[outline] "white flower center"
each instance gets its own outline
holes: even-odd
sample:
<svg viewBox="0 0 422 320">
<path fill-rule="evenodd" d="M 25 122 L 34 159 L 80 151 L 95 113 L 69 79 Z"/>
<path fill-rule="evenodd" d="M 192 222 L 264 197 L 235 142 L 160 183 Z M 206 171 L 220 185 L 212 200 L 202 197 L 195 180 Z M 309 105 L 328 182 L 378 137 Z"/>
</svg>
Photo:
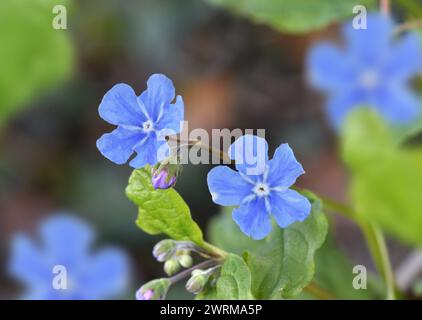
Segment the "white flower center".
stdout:
<svg viewBox="0 0 422 320">
<path fill-rule="evenodd" d="M 367 89 L 372 89 L 377 86 L 380 80 L 380 78 L 378 72 L 372 69 L 367 69 L 362 72 L 359 79 L 361 86 Z"/>
<path fill-rule="evenodd" d="M 152 121 L 150 120 L 146 120 L 148 121 L 145 121 L 142 125 L 144 132 L 148 133 L 149 132 L 154 130 Z"/>
<path fill-rule="evenodd" d="M 270 193 L 270 189 L 268 185 L 264 183 L 257 183 L 254 188 L 253 191 L 258 197 L 264 197 L 269 195 Z"/>
</svg>

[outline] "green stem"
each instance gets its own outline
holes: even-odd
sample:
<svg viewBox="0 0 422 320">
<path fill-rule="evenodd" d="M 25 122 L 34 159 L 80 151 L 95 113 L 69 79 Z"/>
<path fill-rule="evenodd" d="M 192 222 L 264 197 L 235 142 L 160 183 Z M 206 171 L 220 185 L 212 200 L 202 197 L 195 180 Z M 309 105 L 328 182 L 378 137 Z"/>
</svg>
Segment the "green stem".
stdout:
<svg viewBox="0 0 422 320">
<path fill-rule="evenodd" d="M 412 20 L 404 23 L 396 27 L 395 31 L 394 29 L 394 34 L 397 35 L 398 35 L 404 32 L 415 29 L 422 28 L 422 20 L 420 19 L 416 20 Z"/>
<path fill-rule="evenodd" d="M 204 242 L 204 245 L 202 246 L 206 251 L 210 253 L 212 257 L 216 258 L 218 260 L 224 260 L 228 255 L 229 254 L 225 251 L 207 242 Z"/>
<path fill-rule="evenodd" d="M 201 269 L 205 269 L 219 265 L 217 264 L 219 263 L 214 260 L 206 260 L 188 269 L 184 270 L 181 272 L 169 278 L 172 284 L 173 284 L 191 275 L 191 274 L 194 270 Z"/>
<path fill-rule="evenodd" d="M 322 300 L 336 300 L 335 296 L 333 295 L 329 292 L 317 285 L 315 282 L 311 282 L 308 286 L 304 288 L 304 291 L 308 293 L 314 297 L 319 299 Z"/>
<path fill-rule="evenodd" d="M 375 264 L 385 281 L 387 294 L 386 299 L 389 300 L 395 300 L 395 283 L 394 276 L 389 257 L 386 242 L 381 230 L 378 226 L 369 222 L 357 221 L 363 233 Z"/>
<path fill-rule="evenodd" d="M 228 155 L 223 151 L 219 149 L 213 148 L 212 146 L 205 144 L 200 140 L 190 140 L 184 141 L 186 140 L 180 140 L 179 137 L 175 136 L 167 136 L 166 139 L 168 141 L 172 141 L 186 145 L 186 146 L 195 147 L 195 146 L 208 151 L 217 155 L 218 155 L 221 160 L 225 163 L 229 164 L 232 162 Z"/>
<path fill-rule="evenodd" d="M 396 295 L 395 294 L 396 288 L 394 276 L 391 265 L 386 244 L 385 239 L 379 227 L 372 223 L 363 220 L 357 217 L 356 213 L 349 207 L 330 199 L 322 197 L 321 199 L 325 207 L 337 213 L 339 213 L 355 221 L 361 229 L 374 262 L 377 269 L 385 281 L 387 294 L 386 295 L 386 299 L 390 300 L 394 300 Z"/>
</svg>

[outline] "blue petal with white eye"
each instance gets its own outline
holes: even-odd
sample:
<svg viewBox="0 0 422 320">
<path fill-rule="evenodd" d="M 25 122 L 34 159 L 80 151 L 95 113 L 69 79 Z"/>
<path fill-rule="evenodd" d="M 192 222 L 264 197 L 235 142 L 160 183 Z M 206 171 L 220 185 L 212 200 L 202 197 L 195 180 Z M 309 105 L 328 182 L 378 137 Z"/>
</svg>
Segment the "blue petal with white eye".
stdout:
<svg viewBox="0 0 422 320">
<path fill-rule="evenodd" d="M 279 146 L 276 150 L 273 157 L 269 162 L 268 181 L 272 187 L 289 187 L 294 184 L 297 178 L 304 173 L 303 167 L 296 159 L 294 155 L 293 151 L 287 143 L 286 143 Z"/>
<path fill-rule="evenodd" d="M 238 138 L 229 148 L 228 153 L 230 158 L 235 161 L 236 169 L 239 171 L 248 175 L 259 175 L 264 173 L 268 159 L 268 145 L 265 139 L 254 135 L 245 135 Z"/>
<path fill-rule="evenodd" d="M 179 133 L 184 116 L 184 106 L 182 97 L 178 96 L 174 104 L 175 91 L 172 81 L 162 74 L 154 74 L 147 80 L 147 88 L 138 98 L 130 86 L 123 84 L 116 85 L 105 95 L 99 109 L 101 117 L 107 121 L 118 126 L 115 130 L 102 136 L 97 141 L 97 148 L 106 158 L 117 164 L 125 164 L 136 150 L 137 155 L 129 164 L 135 168 L 140 168 L 148 164 L 153 166 L 170 154 L 165 140 L 165 136 Z"/>
<path fill-rule="evenodd" d="M 183 100 L 181 96 L 177 96 L 175 104 L 165 104 L 163 107 L 163 111 L 161 115 L 159 115 L 156 127 L 158 131 L 162 130 L 166 131 L 165 135 L 170 135 L 169 130 L 171 130 L 171 134 L 175 134 L 181 132 L 181 123 L 184 119 L 184 105 Z"/>
<path fill-rule="evenodd" d="M 409 89 L 401 85 L 396 85 L 394 86 L 385 86 L 375 93 L 372 105 L 389 121 L 401 124 L 409 123 L 420 115 L 421 107 L 421 103 L 419 97 Z"/>
<path fill-rule="evenodd" d="M 384 71 L 387 77 L 394 80 L 394 82 L 405 82 L 415 75 L 415 72 L 420 72 L 422 67 L 422 54 L 420 36 L 415 33 L 409 33 L 404 36 L 393 44 L 389 58 L 388 64 L 386 66 Z"/>
<path fill-rule="evenodd" d="M 84 258 L 88 253 L 88 251 L 94 236 L 92 228 L 80 219 L 74 216 L 65 213 L 61 213 L 49 219 L 40 226 L 40 233 L 43 244 L 51 255 L 58 259 L 61 264 L 73 263 L 75 260 Z"/>
<path fill-rule="evenodd" d="M 146 116 L 141 110 L 141 108 L 137 100 L 137 97 L 133 90 L 129 85 L 120 83 L 114 86 L 105 94 L 99 107 L 99 114 L 103 119 L 111 124 L 118 125 L 122 125 L 141 126 L 143 122 L 147 120 Z"/>
<path fill-rule="evenodd" d="M 238 225 L 243 233 L 256 240 L 264 239 L 270 232 L 272 227 L 271 222 L 270 215 L 267 211 L 264 199 L 256 197 L 252 200 L 242 203 L 239 208 L 233 209 L 232 216 L 234 220 Z"/>
<path fill-rule="evenodd" d="M 272 213 L 277 223 L 280 227 L 285 228 L 291 224 L 297 221 L 301 221 L 305 220 L 311 211 L 311 205 L 308 199 L 297 192 L 293 190 L 288 189 L 282 192 L 276 192 L 271 194 L 270 199 Z"/>
<path fill-rule="evenodd" d="M 122 164 L 126 163 L 134 151 L 133 148 L 139 143 L 146 139 L 146 134 L 141 131 L 141 129 L 129 129 L 122 127 L 118 127 L 110 133 L 103 134 L 97 141 L 97 147 L 101 154 L 108 159 L 117 164 Z"/>
<path fill-rule="evenodd" d="M 171 103 L 175 96 L 175 89 L 173 83 L 169 78 L 162 74 L 154 74 L 148 79 L 147 84 L 147 89 L 137 98 L 146 108 L 150 116 L 152 121 L 155 123 L 163 111 L 163 107 Z"/>
<path fill-rule="evenodd" d="M 152 166 L 165 158 L 165 155 L 169 155 L 169 148 L 165 141 L 162 141 L 157 138 L 155 133 L 150 133 L 147 137 L 134 147 L 134 151 L 137 151 L 137 156 L 129 163 L 131 167 L 136 168 L 141 168 L 148 164 Z"/>
<path fill-rule="evenodd" d="M 52 300 L 61 299 L 71 300 L 78 299 L 101 299 L 114 297 L 122 293 L 127 287 L 129 274 L 128 259 L 125 253 L 121 250 L 108 248 L 95 252 L 91 246 L 94 236 L 92 228 L 77 217 L 65 213 L 61 213 L 45 220 L 39 228 L 39 240 L 36 244 L 26 236 L 20 235 L 15 236 L 12 242 L 12 251 L 9 263 L 9 273 L 23 284 L 25 288 L 24 299 Z M 54 287 L 60 283 L 61 288 Z M 59 276 L 61 281 L 56 281 Z"/>
<path fill-rule="evenodd" d="M 346 39 L 348 48 L 350 50 L 350 54 L 361 64 L 366 65 L 373 65 L 379 63 L 379 59 L 388 51 L 391 39 L 391 35 L 394 27 L 391 19 L 381 14 L 368 14 L 366 29 L 356 29 L 351 21 L 344 24 L 343 33 Z"/>
<path fill-rule="evenodd" d="M 11 256 L 9 262 L 9 273 L 21 282 L 26 284 L 31 287 L 44 287 L 49 278 L 51 271 L 46 262 L 46 258 L 42 250 L 32 242 L 29 238 L 22 234 L 18 234 L 11 240 Z"/>
<path fill-rule="evenodd" d="M 345 84 L 353 78 L 353 71 L 347 58 L 346 54 L 336 47 L 327 43 L 320 43 L 311 48 L 308 58 L 307 65 L 309 66 L 308 71 L 309 82 L 316 88 L 326 91 L 335 91 L 340 90 L 345 87 Z"/>
<path fill-rule="evenodd" d="M 212 197 L 213 201 L 217 204 L 225 206 L 235 206 L 240 204 L 245 197 L 252 193 L 253 184 L 252 184 L 247 181 L 248 177 L 242 178 L 242 175 L 226 166 L 218 166 L 209 171 L 207 178 L 208 187 Z"/>
<path fill-rule="evenodd" d="M 355 88 L 352 88 L 348 91 L 336 93 L 329 97 L 328 100 L 327 110 L 330 121 L 334 126 L 335 128 L 339 128 L 342 125 L 346 115 L 353 109 L 359 106 L 363 106 L 367 103 L 367 99 L 363 91 Z"/>
<path fill-rule="evenodd" d="M 398 38 L 394 32 L 394 25 L 392 19 L 380 14 L 368 14 L 366 29 L 356 29 L 351 21 L 346 23 L 342 31 L 347 41 L 344 52 L 325 43 L 313 46 L 308 56 L 308 72 L 311 76 L 310 83 L 327 94 L 327 110 L 330 121 L 337 129 L 341 126 L 346 115 L 352 110 L 357 107 L 365 106 L 374 108 L 392 124 L 401 124 L 410 122 L 420 116 L 418 99 L 409 86 L 409 80 L 422 70 L 422 51 L 420 47 L 420 36 L 414 31 Z"/>
<path fill-rule="evenodd" d="M 104 299 L 112 297 L 117 292 L 121 292 L 128 286 L 130 269 L 129 262 L 126 255 L 121 250 L 113 249 L 103 249 L 98 252 L 93 254 L 90 259 L 80 271 L 79 279 L 81 287 L 81 291 L 87 299 Z"/>
</svg>

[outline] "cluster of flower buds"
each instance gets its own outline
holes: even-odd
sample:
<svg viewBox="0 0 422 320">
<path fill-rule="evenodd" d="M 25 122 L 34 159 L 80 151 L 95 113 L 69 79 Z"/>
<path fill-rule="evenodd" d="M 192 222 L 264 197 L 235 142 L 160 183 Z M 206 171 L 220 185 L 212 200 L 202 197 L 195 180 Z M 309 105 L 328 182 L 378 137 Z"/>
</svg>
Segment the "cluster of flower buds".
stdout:
<svg viewBox="0 0 422 320">
<path fill-rule="evenodd" d="M 191 273 L 191 277 L 186 284 L 186 290 L 194 294 L 197 294 L 201 292 L 210 281 L 212 281 L 213 280 L 209 278 L 214 278 L 214 277 L 217 273 L 219 266 L 217 266 L 204 270 L 196 269 Z"/>
<path fill-rule="evenodd" d="M 179 271 L 180 267 L 187 268 L 191 266 L 193 261 L 190 255 L 190 251 L 192 248 L 193 244 L 189 242 L 183 241 L 177 241 L 170 239 L 165 239 L 156 244 L 153 249 L 153 256 L 160 262 L 164 262 L 164 270 L 168 275 L 172 275 Z"/>
<path fill-rule="evenodd" d="M 139 300 L 161 300 L 165 299 L 166 295 L 171 284 L 171 280 L 166 278 L 163 278 L 159 279 L 153 280 L 143 285 L 136 293 L 136 299 Z"/>
</svg>

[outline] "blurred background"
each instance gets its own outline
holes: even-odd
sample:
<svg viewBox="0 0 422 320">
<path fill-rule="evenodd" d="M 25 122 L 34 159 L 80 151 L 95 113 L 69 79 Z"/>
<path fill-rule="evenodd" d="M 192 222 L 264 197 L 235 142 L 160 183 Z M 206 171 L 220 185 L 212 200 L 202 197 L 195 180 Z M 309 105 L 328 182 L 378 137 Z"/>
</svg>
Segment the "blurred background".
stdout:
<svg viewBox="0 0 422 320">
<path fill-rule="evenodd" d="M 98 117 L 98 106 L 105 92 L 118 82 L 130 84 L 138 94 L 145 89 L 148 77 L 154 73 L 164 73 L 174 81 L 177 93 L 183 96 L 185 103 L 185 116 L 191 130 L 195 128 L 265 128 L 271 154 L 280 143 L 289 142 L 307 173 L 298 181 L 300 186 L 342 201 L 347 201 L 345 189 L 347 175 L 336 153 L 336 136 L 325 119 L 321 96 L 307 87 L 303 66 L 304 57 L 309 46 L 318 39 L 337 38 L 339 24 L 335 23 L 306 34 L 294 35 L 277 32 L 265 25 L 260 25 L 201 0 L 86 0 L 64 1 L 30 0 L 26 1 L 2 0 L 0 6 L 0 212 L 0 298 L 16 298 L 23 288 L 7 274 L 7 263 L 10 252 L 10 238 L 17 232 L 33 232 L 42 218 L 57 210 L 67 209 L 89 221 L 96 228 L 99 244 L 113 244 L 122 247 L 129 253 L 133 266 L 133 285 L 126 298 L 132 298 L 134 290 L 146 281 L 163 275 L 160 264 L 153 259 L 150 249 L 160 238 L 147 235 L 135 226 L 137 209 L 125 196 L 124 192 L 131 170 L 128 165 L 118 166 L 101 156 L 95 145 L 96 139 L 113 128 Z M 186 165 L 176 187 L 189 205 L 195 219 L 206 229 L 207 223 L 219 210 L 212 202 L 206 184 L 206 174 L 211 167 Z M 347 258 L 354 264 L 362 264 L 374 268 L 359 232 L 353 224 L 344 219 L 332 217 L 333 241 L 347 252 Z M 57 3 L 65 4 L 68 10 L 67 30 L 54 30 L 50 24 L 54 16 L 50 8 Z M 393 264 L 397 266 L 408 251 L 405 246 L 390 242 Z M 169 298 L 192 298 L 178 287 L 171 289 Z M 422 5 L 412 1 L 421 11 Z"/>
</svg>

